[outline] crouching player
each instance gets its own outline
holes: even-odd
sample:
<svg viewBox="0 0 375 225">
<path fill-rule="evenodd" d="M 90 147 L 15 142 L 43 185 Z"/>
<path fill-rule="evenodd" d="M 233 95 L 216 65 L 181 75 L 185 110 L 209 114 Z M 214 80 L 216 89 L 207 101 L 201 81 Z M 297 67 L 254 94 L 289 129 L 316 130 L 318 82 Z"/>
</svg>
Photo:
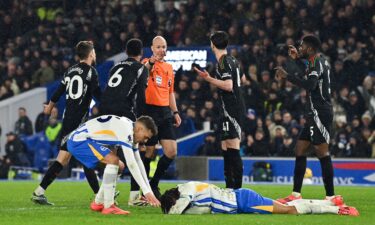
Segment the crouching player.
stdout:
<svg viewBox="0 0 375 225">
<path fill-rule="evenodd" d="M 153 136 L 157 134 L 157 128 L 152 118 L 143 115 L 134 122 L 125 117 L 120 117 L 112 115 L 104 115 L 88 121 L 75 130 L 70 134 L 67 142 L 68 150 L 72 155 L 84 165 L 89 168 L 94 168 L 100 162 L 106 164 L 103 176 L 103 180 L 98 193 L 90 206 L 92 210 L 101 212 L 103 214 L 129 214 L 129 212 L 121 209 L 114 205 L 114 196 L 118 172 L 124 170 L 124 165 L 117 156 L 111 149 L 115 149 L 117 146 L 121 146 L 128 167 L 135 180 L 141 188 L 147 201 L 153 206 L 160 206 L 160 202 L 155 197 L 148 182 L 144 167 L 137 148 L 137 143 L 141 142 L 145 142 Z"/>
<path fill-rule="evenodd" d="M 330 200 L 312 200 L 302 199 L 293 201 L 283 204 L 268 198 L 266 198 L 249 189 L 223 189 L 211 184 L 199 182 L 190 182 L 180 185 L 176 188 L 168 189 L 161 197 L 161 207 L 164 214 L 198 214 L 215 213 L 236 214 L 240 213 L 279 214 L 316 214 L 329 213 L 333 214 L 357 216 L 359 215 L 358 211 L 353 207 L 345 206 L 341 196 L 337 196 Z"/>
</svg>

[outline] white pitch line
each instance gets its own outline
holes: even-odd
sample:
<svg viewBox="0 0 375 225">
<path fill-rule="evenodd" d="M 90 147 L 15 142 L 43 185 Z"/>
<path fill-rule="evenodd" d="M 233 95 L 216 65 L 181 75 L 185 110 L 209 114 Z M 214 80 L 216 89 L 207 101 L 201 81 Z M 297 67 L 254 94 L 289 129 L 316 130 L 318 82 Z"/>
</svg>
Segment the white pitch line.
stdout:
<svg viewBox="0 0 375 225">
<path fill-rule="evenodd" d="M 45 207 L 23 207 L 21 208 L 16 208 L 4 209 L 0 209 L 0 212 L 5 211 L 18 211 L 35 210 L 45 210 L 43 211 L 52 210 L 50 209 L 55 210 L 63 210 L 68 209 L 68 207 L 47 207 L 49 208 Z M 69 208 L 73 208 L 74 207 L 69 207 Z"/>
</svg>

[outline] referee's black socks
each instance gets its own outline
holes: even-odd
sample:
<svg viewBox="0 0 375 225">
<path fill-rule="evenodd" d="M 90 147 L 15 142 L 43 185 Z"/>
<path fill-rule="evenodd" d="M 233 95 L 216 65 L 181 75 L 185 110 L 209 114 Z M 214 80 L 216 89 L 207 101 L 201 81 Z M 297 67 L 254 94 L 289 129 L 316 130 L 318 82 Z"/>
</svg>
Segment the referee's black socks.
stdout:
<svg viewBox="0 0 375 225">
<path fill-rule="evenodd" d="M 306 156 L 296 156 L 295 162 L 294 175 L 293 192 L 296 192 L 301 193 L 301 191 L 304 175 L 305 175 L 307 158 Z"/>
<path fill-rule="evenodd" d="M 159 161 L 154 175 L 150 182 L 150 184 L 151 188 L 155 188 L 158 187 L 159 182 L 161 178 L 165 173 L 165 172 L 173 161 L 174 160 L 169 158 L 165 155 L 163 155 L 160 159 Z"/>
<path fill-rule="evenodd" d="M 55 180 L 58 175 L 62 170 L 63 169 L 63 165 L 59 162 L 56 160 L 48 169 L 40 184 L 41 188 L 42 187 L 45 191 L 51 183 Z"/>
<path fill-rule="evenodd" d="M 334 184 L 333 180 L 334 176 L 333 166 L 332 163 L 331 156 L 326 156 L 322 158 L 319 158 L 321 166 L 322 174 L 324 185 L 326 192 L 326 196 L 333 196 L 334 194 Z"/>
</svg>

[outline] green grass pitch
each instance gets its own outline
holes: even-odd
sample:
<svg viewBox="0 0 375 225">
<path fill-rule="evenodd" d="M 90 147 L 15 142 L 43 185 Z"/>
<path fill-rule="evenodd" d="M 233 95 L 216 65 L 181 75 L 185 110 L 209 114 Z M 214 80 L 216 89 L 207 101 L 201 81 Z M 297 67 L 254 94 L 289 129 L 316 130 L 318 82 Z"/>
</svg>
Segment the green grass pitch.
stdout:
<svg viewBox="0 0 375 225">
<path fill-rule="evenodd" d="M 128 181 L 119 183 L 118 188 L 121 192 L 119 199 L 120 206 L 124 209 L 131 211 L 131 215 L 127 216 L 120 216 L 114 215 L 104 216 L 99 213 L 90 211 L 89 204 L 93 197 L 91 190 L 86 182 L 64 182 L 58 181 L 51 185 L 46 194 L 50 201 L 55 203 L 55 206 L 43 206 L 35 205 L 29 200 L 32 192 L 38 184 L 37 182 L 18 181 L 20 182 L 0 182 L 0 225 L 15 225 L 19 224 L 36 225 L 46 224 L 63 225 L 79 225 L 88 224 L 92 225 L 103 224 L 107 225 L 114 224 L 131 224 L 138 225 L 145 224 L 152 225 L 161 224 L 166 225 L 170 224 L 176 225 L 181 224 L 188 225 L 246 224 L 250 225 L 254 224 L 271 225 L 275 224 L 292 225 L 296 224 L 301 225 L 316 224 L 323 225 L 342 225 L 346 224 L 354 225 L 358 224 L 365 225 L 375 224 L 375 187 L 336 187 L 336 192 L 344 196 L 347 204 L 357 207 L 361 215 L 358 217 L 354 217 L 331 215 L 302 215 L 298 216 L 292 215 L 238 215 L 162 215 L 160 208 L 142 207 L 127 207 L 127 200 L 129 189 Z M 263 195 L 271 198 L 275 198 L 285 196 L 290 193 L 291 186 L 271 185 L 244 185 L 244 187 L 250 187 Z M 304 198 L 314 198 L 321 199 L 324 195 L 324 188 L 320 186 L 306 186 L 302 189 Z M 175 185 L 171 183 L 162 183 L 161 186 L 162 191 Z"/>
</svg>

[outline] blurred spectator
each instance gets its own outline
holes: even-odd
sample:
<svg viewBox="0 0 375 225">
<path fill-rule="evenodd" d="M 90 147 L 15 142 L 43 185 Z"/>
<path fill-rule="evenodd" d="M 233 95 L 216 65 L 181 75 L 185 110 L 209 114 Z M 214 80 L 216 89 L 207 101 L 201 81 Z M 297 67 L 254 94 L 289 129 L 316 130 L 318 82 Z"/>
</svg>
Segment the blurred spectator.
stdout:
<svg viewBox="0 0 375 225">
<path fill-rule="evenodd" d="M 255 134 L 255 138 L 254 138 L 250 135 L 247 136 L 247 141 L 246 145 L 244 149 L 244 152 L 246 156 L 270 156 L 270 152 L 271 146 L 269 142 L 265 139 L 265 135 L 262 129 L 257 129 L 256 133 Z"/>
<path fill-rule="evenodd" d="M 8 175 L 9 169 L 11 165 L 11 161 L 5 156 L 4 158 L 4 156 L 0 156 L 0 179 L 8 179 Z"/>
<path fill-rule="evenodd" d="M 204 144 L 201 145 L 198 149 L 197 154 L 200 156 L 219 156 L 220 154 L 220 146 L 218 141 L 216 141 L 216 137 L 214 133 L 209 133 L 205 138 Z"/>
<path fill-rule="evenodd" d="M 23 143 L 22 142 L 15 133 L 11 132 L 10 132 L 6 134 L 7 138 L 7 141 L 5 146 L 5 150 L 6 156 L 10 161 L 11 166 L 12 165 L 19 166 L 29 166 L 30 164 L 26 156 L 25 148 Z"/>
<path fill-rule="evenodd" d="M 56 144 L 56 142 L 60 133 L 62 126 L 61 122 L 59 122 L 58 123 L 57 118 L 51 116 L 48 121 L 48 124 L 46 128 L 45 129 L 45 133 L 47 138 L 51 144 Z"/>
<path fill-rule="evenodd" d="M 47 105 L 46 101 L 44 104 L 43 102 L 43 109 L 41 113 L 39 113 L 35 121 L 35 133 L 37 133 L 43 131 L 44 131 L 44 130 L 47 125 L 47 120 L 46 116 L 47 117 L 44 113 L 44 107 L 46 103 Z"/>
<path fill-rule="evenodd" d="M 284 143 L 284 138 L 286 134 L 286 129 L 282 126 L 278 125 L 274 127 L 274 128 L 271 132 L 271 143 L 273 146 L 273 153 L 278 154 L 276 155 L 281 155 L 283 143 Z"/>
<path fill-rule="evenodd" d="M 256 113 L 254 109 L 248 109 L 247 111 L 247 115 L 244 121 L 243 131 L 245 134 L 245 136 L 250 135 L 256 134 L 255 133 L 257 125 L 256 114 Z"/>
<path fill-rule="evenodd" d="M 27 113 L 25 108 L 21 107 L 20 107 L 18 111 L 19 117 L 15 124 L 15 133 L 18 135 L 26 135 L 24 136 L 32 135 L 33 133 L 33 128 L 31 120 L 28 118 Z"/>
<path fill-rule="evenodd" d="M 279 152 L 278 151 L 278 156 L 289 157 L 291 157 L 295 156 L 294 147 L 295 149 L 295 142 L 292 137 L 287 135 L 287 136 L 284 137 L 283 142 L 283 143 Z"/>
<path fill-rule="evenodd" d="M 49 65 L 48 61 L 44 59 L 42 59 L 40 63 L 40 67 L 32 76 L 32 84 L 35 86 L 43 86 L 50 82 L 52 82 L 54 79 L 54 72 L 52 68 Z"/>
</svg>

